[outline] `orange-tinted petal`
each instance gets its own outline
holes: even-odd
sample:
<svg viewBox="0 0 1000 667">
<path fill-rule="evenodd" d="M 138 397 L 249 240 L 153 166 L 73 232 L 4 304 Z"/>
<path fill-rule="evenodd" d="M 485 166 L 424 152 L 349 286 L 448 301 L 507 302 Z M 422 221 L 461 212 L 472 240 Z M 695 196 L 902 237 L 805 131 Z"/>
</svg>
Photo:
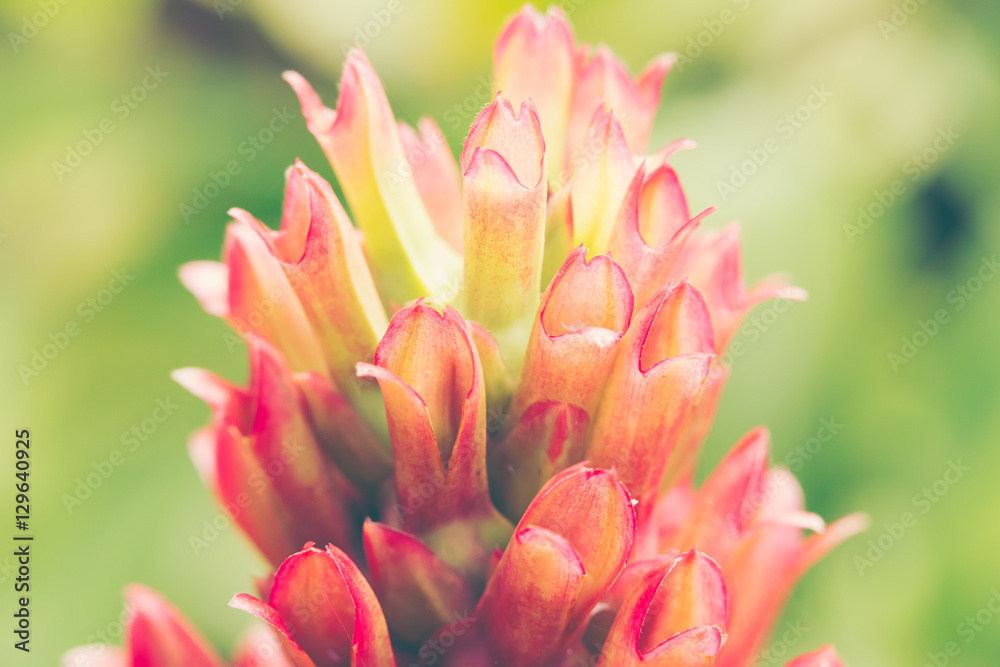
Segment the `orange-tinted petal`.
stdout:
<svg viewBox="0 0 1000 667">
<path fill-rule="evenodd" d="M 286 210 L 280 231 L 271 231 L 244 211 L 235 209 L 230 212 L 240 223 L 260 235 L 280 262 L 321 344 L 339 391 L 350 396 L 358 390 L 354 382 L 354 363 L 370 358 L 387 324 L 385 313 L 379 300 L 357 235 L 329 184 L 298 161 L 288 172 L 288 190 L 293 193 L 302 191 L 293 213 Z"/>
<path fill-rule="evenodd" d="M 587 262 L 586 248 L 580 247 L 572 253 L 547 289 L 535 319 L 524 363 L 510 408 L 511 419 L 516 423 L 529 405 L 539 401 L 554 401 L 574 404 L 593 416 L 622 338 L 632 319 L 632 294 L 623 270 L 608 256 L 600 255 Z"/>
<path fill-rule="evenodd" d="M 581 560 L 570 542 L 559 534 L 541 527 L 526 525 L 517 530 L 488 586 L 476 615 L 484 630 L 485 639 L 498 663 L 512 667 L 546 664 L 561 652 L 565 635 L 572 622 L 572 616 L 588 574 Z"/>
<path fill-rule="evenodd" d="M 718 619 L 718 608 L 725 608 L 725 600 L 714 599 L 705 607 L 691 599 L 692 595 L 720 595 L 724 590 L 718 575 L 700 556 L 686 555 L 680 556 L 669 556 L 652 568 L 632 590 L 620 608 L 601 651 L 598 667 L 653 665 L 665 667 L 703 667 L 711 664 L 725 640 L 723 629 L 718 625 L 696 625 L 666 637 L 656 633 L 656 629 L 669 632 L 686 619 L 694 621 Z M 671 604 L 669 600 L 654 606 L 659 595 L 670 594 L 681 596 L 676 608 L 690 611 L 671 616 L 669 611 Z M 646 627 L 651 614 L 666 610 L 671 621 L 660 627 L 655 626 Z M 686 556 L 689 566 L 683 565 Z"/>
<path fill-rule="evenodd" d="M 667 459 L 674 448 L 678 434 L 707 375 L 712 356 L 712 335 L 705 304 L 696 290 L 686 283 L 664 287 L 640 310 L 624 338 L 599 407 L 587 451 L 587 457 L 594 465 L 615 468 L 637 504 L 636 510 L 641 524 L 650 513 Z"/>
<path fill-rule="evenodd" d="M 587 575 L 579 594 L 573 616 L 571 630 L 583 621 L 612 584 L 624 567 L 633 544 L 636 524 L 631 498 L 614 470 L 593 469 L 582 463 L 567 469 L 549 481 L 537 495 L 520 520 L 519 527 L 534 526 L 550 530 L 562 536 L 573 546 Z"/>
<path fill-rule="evenodd" d="M 724 566 L 732 600 L 728 643 L 716 663 L 720 667 L 740 667 L 763 647 L 793 587 L 807 570 L 835 546 L 867 528 L 868 518 L 860 514 L 849 515 L 831 524 L 822 531 L 803 539 L 803 512 L 779 514 L 758 523 Z M 780 500 L 785 492 L 779 489 L 768 499 L 767 504 Z M 785 484 L 797 486 L 789 473 L 785 472 Z M 766 503 L 760 513 L 766 516 L 773 514 Z M 821 520 L 813 529 L 823 529 Z"/>
<path fill-rule="evenodd" d="M 248 341 L 251 360 L 250 385 L 245 391 L 197 369 L 184 369 L 174 373 L 175 379 L 194 393 L 206 399 L 213 408 L 213 423 L 208 433 L 214 436 L 214 458 L 209 452 L 213 447 L 203 432 L 194 442 L 193 453 L 208 460 L 200 462 L 200 467 L 214 476 L 216 489 L 223 504 L 272 562 L 280 562 L 299 543 L 312 539 L 333 541 L 354 552 L 359 537 L 355 525 L 361 497 L 358 491 L 323 454 L 307 416 L 305 402 L 291 372 L 278 352 L 265 342 L 252 336 Z"/>
<path fill-rule="evenodd" d="M 249 594 L 240 593 L 234 596 L 228 603 L 230 607 L 252 614 L 270 626 L 285 655 L 295 667 L 317 667 L 317 664 L 292 637 L 280 613 L 269 604 Z M 324 663 L 320 662 L 319 666 L 323 667 Z"/>
<path fill-rule="evenodd" d="M 547 186 L 545 176 L 545 146 L 538 117 L 530 100 L 524 103 L 516 115 L 508 100 L 498 97 L 476 117 L 460 158 L 464 182 L 464 292 L 465 315 L 489 329 L 497 338 L 509 365 L 517 366 L 538 301 L 543 251 Z"/>
<path fill-rule="evenodd" d="M 440 313 L 420 301 L 396 313 L 376 353 L 376 365 L 358 364 L 358 375 L 377 379 L 384 398 L 394 456 L 397 505 L 403 529 L 421 537 L 442 559 L 465 574 L 481 578 L 491 552 L 509 538 L 510 526 L 490 502 L 485 464 L 486 424 L 484 382 L 479 358 L 462 318 L 450 307 Z"/>
<path fill-rule="evenodd" d="M 699 490 L 696 503 L 672 546 L 683 549 L 698 546 L 725 565 L 732 550 L 737 546 L 762 506 L 767 467 L 770 436 L 766 429 L 758 427 L 743 437 L 716 468 Z"/>
<path fill-rule="evenodd" d="M 743 319 L 755 304 L 777 297 L 783 304 L 775 308 L 784 313 L 789 300 L 800 301 L 807 298 L 806 292 L 800 288 L 785 284 L 776 276 L 768 277 L 749 290 L 745 287 L 742 274 L 739 229 L 734 222 L 721 232 L 694 236 L 688 242 L 684 252 L 673 270 L 675 276 L 686 278 L 702 292 L 711 312 L 713 326 L 716 332 L 716 350 L 721 353 L 738 330 Z"/>
<path fill-rule="evenodd" d="M 309 543 L 299 552 L 289 557 L 276 572 L 268 604 L 246 595 L 235 596 L 229 604 L 258 616 L 270 624 L 288 640 L 289 656 L 295 659 L 299 649 L 318 667 L 349 665 L 353 667 L 394 667 L 395 663 L 384 616 L 372 590 L 353 562 L 341 551 L 332 546 L 322 551 Z"/>
<path fill-rule="evenodd" d="M 722 628 L 726 627 L 728 596 L 722 573 L 717 563 L 703 553 L 694 549 L 680 555 L 669 574 L 663 580 L 649 609 L 639 642 L 640 651 L 645 652 L 652 648 L 658 641 L 698 626 L 715 626 Z"/>
<path fill-rule="evenodd" d="M 636 296 L 636 306 L 640 306 L 671 277 L 689 236 L 712 209 L 707 210 L 694 218 L 690 218 L 685 197 L 674 170 L 665 164 L 647 173 L 645 167 L 639 167 L 623 197 L 610 242 L 610 251 L 626 272 Z"/>
</svg>

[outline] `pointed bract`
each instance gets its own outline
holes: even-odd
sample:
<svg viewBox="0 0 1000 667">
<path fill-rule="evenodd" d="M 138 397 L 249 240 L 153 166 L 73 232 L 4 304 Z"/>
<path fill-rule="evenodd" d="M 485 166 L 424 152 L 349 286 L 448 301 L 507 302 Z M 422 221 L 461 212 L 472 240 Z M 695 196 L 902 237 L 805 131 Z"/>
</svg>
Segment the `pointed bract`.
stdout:
<svg viewBox="0 0 1000 667">
<path fill-rule="evenodd" d="M 594 49 L 583 44 L 577 50 L 575 61 L 575 82 L 568 128 L 567 145 L 569 163 L 585 141 L 587 127 L 597 108 L 611 109 L 621 121 L 629 147 L 636 154 L 646 153 L 653 122 L 659 104 L 662 81 L 677 59 L 673 54 L 661 55 L 651 61 L 637 78 L 632 77 L 623 63 L 603 44 Z"/>
<path fill-rule="evenodd" d="M 421 537 L 436 554 L 472 580 L 482 580 L 490 553 L 510 536 L 511 525 L 496 511 L 489 497 L 486 469 L 486 418 L 484 382 L 479 358 L 463 319 L 449 307 L 441 313 L 419 302 L 396 313 L 375 355 L 376 364 L 358 364 L 358 375 L 377 379 L 385 401 L 394 458 L 398 517 L 404 529 Z M 448 543 L 465 538 L 471 542 L 465 545 Z"/>
<path fill-rule="evenodd" d="M 364 547 L 373 588 L 383 605 L 389 627 L 404 641 L 416 646 L 427 639 L 434 630 L 458 618 L 470 615 L 475 603 L 472 592 L 463 577 L 446 564 L 416 538 L 403 532 L 381 524 L 368 521 L 364 527 Z"/>
<path fill-rule="evenodd" d="M 294 72 L 286 72 L 284 76 L 297 93 L 310 131 L 317 139 L 333 167 L 356 222 L 365 235 L 367 254 L 375 270 L 380 294 L 387 305 L 400 305 L 420 296 L 440 293 L 458 271 L 458 256 L 436 232 L 409 167 L 396 122 L 381 84 L 365 55 L 358 49 L 352 49 L 345 62 L 336 110 L 327 108 L 304 78 Z"/>
<path fill-rule="evenodd" d="M 622 200 L 610 241 L 610 252 L 623 267 L 635 292 L 637 308 L 646 302 L 651 295 L 668 281 L 681 257 L 688 238 L 712 208 L 690 219 L 686 201 L 675 172 L 665 164 L 648 172 L 643 165 L 637 170 Z"/>
<path fill-rule="evenodd" d="M 295 548 L 294 543 L 312 538 L 333 541 L 355 554 L 358 540 L 354 526 L 361 501 L 360 493 L 323 454 L 307 416 L 304 399 L 281 355 L 265 341 L 252 337 L 248 340 L 251 362 L 251 377 L 248 389 L 240 388 L 199 369 L 183 369 L 174 372 L 174 379 L 207 402 L 213 410 L 212 425 L 192 438 L 192 454 L 204 472 L 214 477 L 208 481 L 216 490 L 222 503 L 270 561 L 277 564 Z"/>
<path fill-rule="evenodd" d="M 608 252 L 614 226 L 626 192 L 636 170 L 632 155 L 617 116 L 604 108 L 597 108 L 587 129 L 583 144 L 570 156 L 573 178 L 570 184 L 574 242 L 585 244 L 596 253 Z"/>
<path fill-rule="evenodd" d="M 552 6 L 543 17 L 531 4 L 526 4 L 503 28 L 496 42 L 493 54 L 494 86 L 517 107 L 530 98 L 536 106 L 546 144 L 547 161 L 550 183 L 561 182 L 565 147 L 565 140 L 574 80 L 574 40 L 572 31 L 562 11 Z"/>
</svg>

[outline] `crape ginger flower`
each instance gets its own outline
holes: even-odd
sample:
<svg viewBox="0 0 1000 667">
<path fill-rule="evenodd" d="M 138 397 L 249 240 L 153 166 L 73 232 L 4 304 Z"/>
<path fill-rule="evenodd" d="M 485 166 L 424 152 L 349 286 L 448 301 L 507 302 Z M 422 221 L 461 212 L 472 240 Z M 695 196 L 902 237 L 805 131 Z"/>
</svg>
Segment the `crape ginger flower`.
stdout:
<svg viewBox="0 0 1000 667">
<path fill-rule="evenodd" d="M 209 313 L 222 317 L 247 339 L 251 374 L 245 389 L 199 368 L 175 371 L 175 379 L 211 406 L 212 423 L 191 437 L 190 452 L 203 479 L 274 571 L 229 603 L 261 620 L 241 652 L 263 665 L 506 665 L 510 666 L 751 665 L 796 581 L 823 553 L 865 527 L 865 517 L 853 514 L 829 526 L 805 509 L 802 491 L 788 470 L 768 466 L 769 434 L 761 428 L 747 434 L 698 488 L 693 473 L 730 369 L 720 360 L 748 311 L 762 299 L 804 299 L 804 291 L 771 277 L 748 289 L 743 282 L 738 227 L 704 233 L 699 225 L 712 211 L 691 212 L 671 158 L 694 143 L 681 139 L 651 153 L 648 145 L 661 87 L 674 58 L 658 56 L 635 78 L 607 48 L 578 45 L 558 8 L 543 16 L 528 5 L 505 26 L 494 49 L 495 98 L 475 118 L 457 160 L 431 118 L 413 128 L 396 120 L 376 73 L 360 49 L 347 54 L 336 107 L 331 110 L 300 74 L 285 73 L 344 194 L 343 204 L 327 181 L 299 161 L 287 170 L 284 209 L 276 232 L 244 210 L 232 209 L 221 262 L 191 262 L 180 276 Z M 222 664 L 192 628 L 172 611 L 135 617 L 124 653 L 106 650 L 120 665 Z M 788 663 L 797 667 L 840 666 L 834 650 L 826 647 Z"/>
</svg>

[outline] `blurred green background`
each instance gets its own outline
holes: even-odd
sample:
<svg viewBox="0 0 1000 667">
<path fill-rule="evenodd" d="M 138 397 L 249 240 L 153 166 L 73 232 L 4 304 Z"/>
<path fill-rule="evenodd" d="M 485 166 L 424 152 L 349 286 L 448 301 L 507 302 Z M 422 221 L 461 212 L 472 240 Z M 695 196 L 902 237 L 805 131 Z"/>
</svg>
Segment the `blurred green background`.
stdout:
<svg viewBox="0 0 1000 667">
<path fill-rule="evenodd" d="M 741 434 L 761 423 L 773 429 L 775 462 L 810 442 L 826 417 L 843 425 L 832 441 L 814 449 L 798 471 L 811 509 L 830 519 L 863 508 L 873 516 L 872 530 L 842 546 L 804 578 L 785 616 L 809 629 L 779 660 L 832 641 L 852 667 L 926 664 L 951 641 L 961 649 L 950 665 L 998 665 L 1000 619 L 982 611 L 999 588 L 1000 279 L 976 283 L 975 276 L 1000 248 L 1000 5 L 994 2 L 711 0 L 707 2 L 572 0 L 566 3 L 579 40 L 607 43 L 637 69 L 660 51 L 677 51 L 688 58 L 667 79 L 653 145 L 686 135 L 700 146 L 675 158 L 694 208 L 719 205 L 708 226 L 742 220 L 748 281 L 784 269 L 812 296 L 780 316 L 761 306 L 739 337 L 743 345 L 703 462 L 712 466 Z M 27 426 L 33 434 L 33 650 L 29 661 L 10 647 L 12 549 L 0 546 L 0 665 L 53 665 L 67 648 L 106 636 L 117 642 L 122 586 L 136 580 L 162 590 L 225 652 L 250 618 L 225 606 L 232 593 L 249 590 L 265 567 L 235 530 L 225 530 L 196 556 L 188 541 L 219 515 L 185 453 L 186 436 L 208 420 L 208 409 L 168 380 L 172 368 L 197 364 L 243 380 L 246 350 L 178 284 L 176 268 L 187 260 L 219 257 L 227 208 L 240 205 L 272 223 L 279 218 L 284 169 L 296 158 L 333 177 L 279 72 L 291 66 L 307 74 L 332 106 L 343 49 L 386 3 L 306 0 L 92 0 L 6 0 L 1 5 L 0 242 L 2 447 L 0 517 L 12 517 L 13 430 Z M 444 117 L 456 104 L 476 110 L 487 101 L 479 80 L 489 77 L 493 38 L 518 2 L 469 3 L 453 0 L 400 0 L 402 8 L 365 47 L 401 120 L 433 115 L 457 150 L 473 114 Z M 240 160 L 243 171 L 186 222 L 182 210 L 229 160 Z M 18 369 L 71 322 L 81 328 L 37 376 L 23 378 Z M 780 147 L 735 193 L 719 187 L 772 136 Z M 271 144 L 250 152 L 243 143 L 286 107 L 296 116 Z M 817 87 L 830 97 L 797 125 L 780 125 Z M 101 141 L 69 171 L 54 167 L 87 133 Z M 64 502 L 90 473 L 113 470 L 79 505 Z M 917 519 L 898 539 L 886 529 L 906 511 Z M 929 336 L 920 336 L 921 325 L 943 308 L 947 319 Z M 133 277 L 119 294 L 104 292 L 117 270 Z M 161 424 L 151 420 L 159 400 L 175 407 Z M 943 480 L 950 464 L 969 468 L 953 485 Z M 900 365 L 905 339 L 922 346 Z"/>
</svg>

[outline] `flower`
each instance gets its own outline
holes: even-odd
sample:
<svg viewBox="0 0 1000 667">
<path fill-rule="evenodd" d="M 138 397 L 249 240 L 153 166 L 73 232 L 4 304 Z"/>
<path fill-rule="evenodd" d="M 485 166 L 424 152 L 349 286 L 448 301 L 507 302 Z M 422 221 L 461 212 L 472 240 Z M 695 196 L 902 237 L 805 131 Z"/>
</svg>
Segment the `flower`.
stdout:
<svg viewBox="0 0 1000 667">
<path fill-rule="evenodd" d="M 799 577 L 828 550 L 866 526 L 861 514 L 827 525 L 805 509 L 801 488 L 788 470 L 768 466 L 769 436 L 765 429 L 751 430 L 697 489 L 692 474 L 728 376 L 723 354 L 749 309 L 766 298 L 802 300 L 806 293 L 773 277 L 747 290 L 743 281 L 738 229 L 702 233 L 700 225 L 713 209 L 692 214 L 671 158 L 694 143 L 682 139 L 647 154 L 661 86 L 674 58 L 659 56 L 635 79 L 605 46 L 575 46 L 571 28 L 558 8 L 543 16 L 528 5 L 505 26 L 493 52 L 497 95 L 476 117 L 457 161 L 430 118 L 413 127 L 397 122 L 375 71 L 360 49 L 348 53 L 336 108 L 328 108 L 302 75 L 285 73 L 344 193 L 350 217 L 325 179 L 298 162 L 288 170 L 280 228 L 275 232 L 243 210 L 232 209 L 222 263 L 196 261 L 181 268 L 181 278 L 210 313 L 223 317 L 246 338 L 250 356 L 250 385 L 244 389 L 198 368 L 175 371 L 175 379 L 212 407 L 212 422 L 189 441 L 196 467 L 231 516 L 276 571 L 258 582 L 257 595 L 239 594 L 229 604 L 262 619 L 276 647 L 273 665 L 493 665 L 557 667 L 576 665 L 750 665 Z M 133 621 L 130 637 L 151 636 L 165 655 L 190 656 L 188 664 L 221 664 L 171 608 L 151 621 Z M 799 667 L 840 665 L 833 649 L 825 648 L 789 663 Z"/>
</svg>

